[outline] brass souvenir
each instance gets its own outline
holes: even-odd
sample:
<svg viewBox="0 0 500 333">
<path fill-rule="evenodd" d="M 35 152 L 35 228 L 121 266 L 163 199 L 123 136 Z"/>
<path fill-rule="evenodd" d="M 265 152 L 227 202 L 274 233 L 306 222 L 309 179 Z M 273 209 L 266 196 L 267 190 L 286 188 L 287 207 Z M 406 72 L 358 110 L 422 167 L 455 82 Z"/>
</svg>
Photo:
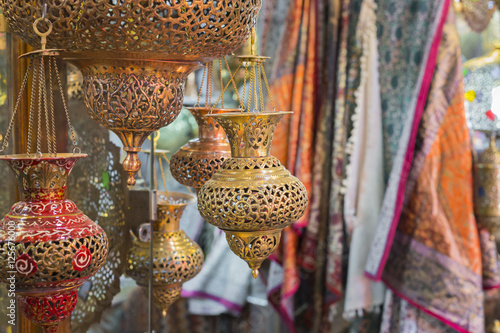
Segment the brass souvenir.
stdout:
<svg viewBox="0 0 500 333">
<path fill-rule="evenodd" d="M 198 208 L 201 215 L 206 221 L 224 231 L 231 250 L 248 263 L 255 278 L 262 262 L 278 247 L 282 229 L 299 219 L 305 212 L 308 202 L 306 189 L 301 182 L 282 166 L 279 160 L 269 154 L 273 133 L 277 124 L 288 112 L 274 112 L 244 113 L 237 112 L 231 113 L 207 115 L 216 119 L 225 131 L 230 143 L 232 157 L 226 160 L 219 171 L 202 187 L 198 194 Z"/>
<path fill-rule="evenodd" d="M 147 289 L 149 281 L 150 258 L 153 258 L 153 301 L 162 311 L 164 316 L 170 305 L 180 297 L 183 283 L 191 279 L 198 274 L 202 267 L 204 260 L 202 249 L 186 235 L 184 231 L 179 230 L 179 223 L 183 212 L 186 206 L 196 201 L 194 195 L 172 192 L 159 192 L 159 198 L 157 208 L 158 219 L 154 222 L 154 229 L 152 233 L 153 245 L 153 250 L 150 254 L 150 243 L 147 239 L 141 240 L 132 233 L 133 243 L 128 256 L 126 273 L 136 281 L 138 285 Z"/>
<path fill-rule="evenodd" d="M 199 127 L 199 138 L 191 140 L 172 156 L 170 168 L 173 177 L 180 183 L 186 186 L 195 188 L 197 192 L 212 176 L 220 167 L 225 160 L 231 156 L 229 143 L 227 141 L 225 132 L 215 120 L 210 117 L 205 116 L 209 114 L 223 114 L 229 112 L 239 111 L 239 109 L 225 109 L 219 108 L 213 109 L 202 107 L 187 108 L 194 115 Z"/>
<path fill-rule="evenodd" d="M 479 155 L 474 164 L 474 186 L 475 190 L 474 201 L 474 205 L 475 213 L 478 225 L 485 228 L 494 234 L 499 230 L 500 224 L 500 153 L 497 148 L 495 141 L 495 135 L 492 135 L 489 147 Z"/>
</svg>

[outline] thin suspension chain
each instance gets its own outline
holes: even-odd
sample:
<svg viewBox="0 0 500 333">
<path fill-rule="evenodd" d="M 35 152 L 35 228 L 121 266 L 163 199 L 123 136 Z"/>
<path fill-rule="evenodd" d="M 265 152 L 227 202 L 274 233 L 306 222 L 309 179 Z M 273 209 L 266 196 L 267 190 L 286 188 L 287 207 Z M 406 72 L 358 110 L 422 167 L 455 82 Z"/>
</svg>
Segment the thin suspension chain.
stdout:
<svg viewBox="0 0 500 333">
<path fill-rule="evenodd" d="M 49 120 L 49 112 L 48 108 L 49 108 L 48 102 L 47 91 L 47 86 L 46 84 L 42 84 L 43 106 L 43 108 L 45 116 L 46 134 L 47 138 L 47 148 L 49 155 L 53 155 L 54 151 L 52 149 L 52 143 L 54 140 L 51 133 L 51 128 Z M 46 83 L 45 68 L 45 59 L 42 58 L 43 67 L 42 76 L 41 82 L 42 82 Z"/>
<path fill-rule="evenodd" d="M 223 99 L 223 97 L 226 91 L 232 82 L 234 86 L 239 102 L 241 110 L 242 108 L 243 110 L 242 102 L 240 98 L 239 97 L 238 91 L 234 82 L 234 77 L 239 70 L 241 66 L 241 63 L 233 74 L 230 70 L 229 65 L 227 66 L 230 74 L 230 80 L 226 85 L 222 91 L 218 98 L 211 108 L 211 111 L 216 107 L 221 99 Z M 227 65 L 227 60 L 226 63 Z"/>
<path fill-rule="evenodd" d="M 43 86 L 45 83 L 43 79 L 44 66 L 43 65 L 43 57 L 40 57 L 39 60 L 40 65 L 39 66 L 39 71 L 38 94 L 38 111 L 37 113 L 38 117 L 37 130 L 38 130 L 37 134 L 36 155 L 42 154 L 41 153 L 41 126 L 42 122 L 43 104 Z"/>
<path fill-rule="evenodd" d="M 53 71 L 52 61 L 50 57 L 49 60 L 49 86 L 50 92 L 49 96 L 50 110 L 51 131 L 51 135 L 53 139 L 52 142 L 52 151 L 55 157 L 57 148 L 56 147 L 56 138 L 55 125 L 54 106 L 53 85 L 53 80 L 52 69 Z"/>
<path fill-rule="evenodd" d="M 12 131 L 13 126 L 16 115 L 19 108 L 20 102 L 22 99 L 24 95 L 27 83 L 29 79 L 29 74 L 31 69 L 34 63 L 30 61 L 22 83 L 19 95 L 16 101 L 16 103 L 10 120 L 9 125 L 3 140 L 2 145 L 0 152 L 4 152 L 8 145 L 9 138 Z"/>
<path fill-rule="evenodd" d="M 262 78 L 261 80 L 262 73 L 262 69 L 260 65 L 260 63 L 258 63 L 256 67 L 257 67 L 258 78 L 259 90 L 259 94 L 261 109 L 260 111 L 264 111 L 264 99 L 262 85 Z"/>
<path fill-rule="evenodd" d="M 212 92 L 213 78 L 213 64 L 211 61 L 208 65 L 208 69 L 207 84 L 208 94 L 206 98 L 206 103 L 205 107 L 210 107 L 211 103 Z"/>
<path fill-rule="evenodd" d="M 223 59 L 219 58 L 219 69 L 220 77 L 221 93 L 221 95 L 224 90 L 223 77 L 223 71 L 222 60 Z M 224 108 L 224 98 L 222 98 L 221 101 L 222 108 Z"/>
<path fill-rule="evenodd" d="M 32 139 L 33 128 L 34 108 L 35 99 L 36 95 L 35 92 L 37 87 L 38 81 L 37 79 L 38 75 L 38 62 L 31 60 L 35 63 L 34 66 L 32 78 L 32 87 L 30 104 L 29 111 L 28 137 L 27 142 L 27 154 L 29 158 L 31 153 Z"/>
<path fill-rule="evenodd" d="M 256 65 L 254 62 L 252 65 L 252 71 L 254 78 L 254 84 L 253 89 L 255 102 L 254 103 L 254 111 L 257 111 L 258 113 L 258 84 L 257 82 L 259 78 L 257 77 L 256 72 Z"/>
<path fill-rule="evenodd" d="M 59 86 L 59 90 L 61 95 L 61 100 L 62 100 L 65 113 L 68 124 L 69 130 L 70 128 L 71 138 L 74 149 L 73 148 L 73 153 L 79 153 L 80 151 L 79 147 L 77 147 L 76 139 L 76 135 L 70 120 L 67 103 L 66 102 L 63 89 L 56 60 L 54 59 L 54 65 L 56 77 Z"/>
<path fill-rule="evenodd" d="M 240 64 L 234 73 L 233 75 L 231 72 L 230 67 L 228 63 L 226 58 L 224 56 L 224 59 L 225 63 L 230 75 L 230 81 L 233 85 L 240 107 L 240 109 L 243 109 L 244 107 L 243 103 L 242 105 L 242 101 L 240 98 L 237 86 L 234 80 L 234 77 L 241 67 L 241 62 Z M 224 89 L 224 93 L 227 88 L 227 85 L 226 88 Z"/>
<path fill-rule="evenodd" d="M 260 66 L 262 67 L 262 71 L 264 80 L 268 93 L 269 98 L 273 107 L 273 111 L 276 111 L 276 108 L 274 100 L 272 96 L 269 84 L 267 78 L 266 73 L 263 66 L 263 63 L 261 63 Z"/>
<path fill-rule="evenodd" d="M 208 64 L 205 64 L 202 80 L 200 85 L 200 89 L 198 95 L 197 101 L 195 105 L 195 107 L 200 107 L 200 102 L 201 96 L 203 89 L 203 85 L 205 81 L 205 79 L 207 72 L 208 68 Z"/>
</svg>

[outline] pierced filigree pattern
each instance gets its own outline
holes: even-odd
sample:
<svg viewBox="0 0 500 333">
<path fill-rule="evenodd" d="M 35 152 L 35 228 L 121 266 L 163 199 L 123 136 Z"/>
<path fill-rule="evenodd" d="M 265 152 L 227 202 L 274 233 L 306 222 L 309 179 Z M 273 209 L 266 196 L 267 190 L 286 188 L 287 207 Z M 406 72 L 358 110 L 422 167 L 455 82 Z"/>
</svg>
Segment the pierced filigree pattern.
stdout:
<svg viewBox="0 0 500 333">
<path fill-rule="evenodd" d="M 76 305 L 77 299 L 77 290 L 70 290 L 72 291 L 56 292 L 39 299 L 38 295 L 22 295 L 18 298 L 22 310 L 25 316 L 36 324 L 50 327 L 61 322 L 70 316 Z M 52 327 L 53 331 L 56 332 L 56 327 Z"/>
<path fill-rule="evenodd" d="M 107 254 L 108 243 L 107 238 L 101 228 L 101 233 L 79 239 L 61 240 L 34 243 L 14 242 L 16 258 L 20 258 L 24 253 L 28 255 L 38 268 L 34 273 L 28 275 L 19 273 L 16 277 L 16 284 L 20 289 L 30 285 L 34 285 L 38 288 L 49 287 L 54 285 L 63 286 L 70 286 L 79 285 L 83 282 L 81 280 L 95 273 L 104 264 Z M 75 270 L 72 263 L 79 250 L 82 245 L 86 247 L 92 255 L 92 258 L 87 266 L 81 270 Z M 9 250 L 9 243 L 4 241 L 0 241 L 0 262 L 7 262 Z M 0 272 L 0 280 L 5 281 L 10 275 L 7 269 L 2 269 Z"/>
<path fill-rule="evenodd" d="M 211 179 L 213 175 L 221 166 L 224 161 L 231 156 L 230 147 L 228 143 L 223 128 L 211 117 L 205 117 L 209 114 L 221 114 L 235 111 L 235 109 L 217 109 L 199 108 L 189 108 L 189 110 L 197 121 L 199 129 L 199 138 L 190 141 L 182 147 L 172 156 L 170 168 L 173 177 L 181 184 L 198 189 L 202 187 L 205 182 Z"/>
<path fill-rule="evenodd" d="M 280 164 L 278 159 L 269 155 L 273 132 L 278 122 L 287 113 L 283 112 L 274 112 L 270 113 L 237 113 L 218 115 L 212 115 L 225 130 L 231 145 L 232 157 L 225 161 L 218 172 L 213 175 L 212 179 L 206 182 L 198 193 L 198 209 L 202 217 L 211 224 L 225 231 L 231 250 L 248 263 L 254 277 L 258 276 L 258 270 L 262 262 L 275 250 L 279 243 L 281 230 L 300 218 L 305 213 L 308 203 L 307 193 L 303 184 Z"/>
<path fill-rule="evenodd" d="M 163 311 L 163 315 L 166 315 L 166 312 L 173 303 L 180 298 L 182 289 L 182 285 L 170 285 L 165 287 L 161 286 L 155 286 L 153 289 L 153 295 L 154 303 L 158 305 Z"/>
<path fill-rule="evenodd" d="M 47 19 L 54 23 L 53 32 L 47 37 L 47 47 L 59 48 L 74 52 L 108 52 L 134 54 L 145 54 L 151 58 L 179 60 L 200 60 L 206 58 L 218 58 L 229 53 L 240 46 L 249 36 L 251 28 L 255 25 L 262 0 L 242 0 L 208 1 L 204 0 L 118 1 L 97 0 L 93 1 L 73 0 L 65 1 L 47 0 Z M 12 30 L 17 33 L 31 45 L 40 46 L 40 38 L 27 27 L 31 27 L 35 19 L 42 16 L 43 0 L 1 0 L 0 4 Z"/>
<path fill-rule="evenodd" d="M 226 232 L 226 239 L 231 250 L 241 258 L 249 263 L 250 268 L 255 269 L 259 268 L 261 263 L 275 251 L 279 245 L 281 237 L 281 231 L 271 233 L 253 233 L 235 232 L 237 233 Z"/>
<path fill-rule="evenodd" d="M 222 115 L 212 115 L 224 129 L 230 143 L 231 149 L 232 157 L 242 157 L 246 158 L 253 157 L 268 156 L 274 131 L 279 121 L 287 114 L 286 112 L 274 113 L 237 113 Z"/>
<path fill-rule="evenodd" d="M 167 233 L 153 232 L 153 272 L 153 283 L 156 285 L 180 283 L 184 283 L 194 277 L 201 269 L 203 262 L 203 255 L 201 250 L 197 244 L 187 237 L 183 230 Z M 134 241 L 134 245 L 129 255 L 128 260 L 127 275 L 131 276 L 139 285 L 148 286 L 150 257 L 149 250 L 149 242 Z"/>
<path fill-rule="evenodd" d="M 195 153 L 186 152 L 181 149 L 173 155 L 170 161 L 170 169 L 173 177 L 180 183 L 186 186 L 198 189 L 202 187 L 204 183 L 211 179 L 214 173 L 220 168 L 223 163 L 229 156 L 225 156 L 222 154 L 211 153 L 212 157 L 208 156 L 210 153 L 199 152 L 199 154 Z"/>
<path fill-rule="evenodd" d="M 204 260 L 204 256 L 200 247 L 186 235 L 184 231 L 178 229 L 181 216 L 187 204 L 193 203 L 196 199 L 191 195 L 172 192 L 159 192 L 158 209 L 158 219 L 154 222 L 153 243 L 153 250 L 150 254 L 150 243 L 141 241 L 133 235 L 133 244 L 128 256 L 126 273 L 136 281 L 139 286 L 147 287 L 149 283 L 149 272 L 151 257 L 153 269 L 153 284 L 156 295 L 154 299 L 155 303 L 165 312 L 169 305 L 180 296 L 181 285 L 198 274 L 202 267 Z M 172 290 L 179 288 L 179 293 Z M 167 294 L 162 295 L 162 291 Z"/>
<path fill-rule="evenodd" d="M 0 158 L 7 162 L 16 174 L 20 190 L 25 201 L 15 204 L 7 216 L 0 221 L 0 262 L 7 263 L 0 268 L 0 281 L 7 282 L 7 278 L 11 277 L 11 271 L 16 270 L 16 291 L 23 303 L 22 307 L 28 318 L 55 331 L 58 323 L 68 316 L 75 307 L 77 289 L 87 279 L 98 271 L 105 261 L 108 253 L 108 239 L 103 230 L 80 211 L 73 202 L 65 199 L 67 178 L 76 160 L 86 155 L 61 154 L 55 157 L 28 158 L 24 155 L 1 156 Z M 67 297 L 71 298 L 71 304 L 63 306 L 63 302 L 69 302 Z M 46 316 L 41 315 L 44 310 Z"/>
<path fill-rule="evenodd" d="M 282 166 L 271 168 L 267 165 L 273 165 L 277 159 L 269 157 L 270 162 L 263 162 L 263 159 L 230 159 L 225 162 L 220 170 L 211 180 L 206 183 L 198 194 L 198 209 L 203 218 L 212 224 L 224 230 L 266 230 L 281 229 L 300 218 L 307 208 L 308 200 L 305 187 L 297 178 L 293 176 Z"/>
<path fill-rule="evenodd" d="M 156 68 L 152 68 L 150 63 L 137 61 L 136 63 L 121 64 L 122 66 L 97 65 L 81 66 L 84 82 L 83 87 L 85 104 L 92 118 L 100 124 L 111 130 L 121 130 L 126 129 L 152 132 L 171 123 L 178 115 L 183 104 L 184 83 L 188 72 L 177 71 L 168 63 L 159 63 Z"/>
</svg>

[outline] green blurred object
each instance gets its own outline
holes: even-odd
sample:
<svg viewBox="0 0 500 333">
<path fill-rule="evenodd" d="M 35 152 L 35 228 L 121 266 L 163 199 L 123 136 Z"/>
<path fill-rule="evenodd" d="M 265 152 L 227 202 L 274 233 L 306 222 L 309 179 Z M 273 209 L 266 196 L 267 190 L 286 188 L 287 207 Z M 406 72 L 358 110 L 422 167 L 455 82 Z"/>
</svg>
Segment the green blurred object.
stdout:
<svg viewBox="0 0 500 333">
<path fill-rule="evenodd" d="M 195 120 L 193 116 L 183 107 L 179 115 L 175 121 L 170 125 L 168 127 L 164 127 L 159 130 L 160 134 L 160 137 L 157 143 L 157 149 L 163 150 L 167 150 L 171 152 L 175 152 L 188 141 L 198 136 L 198 128 Z"/>
<path fill-rule="evenodd" d="M 104 171 L 102 174 L 102 185 L 105 189 L 109 191 L 110 185 L 110 178 L 109 173 L 108 171 Z"/>
</svg>

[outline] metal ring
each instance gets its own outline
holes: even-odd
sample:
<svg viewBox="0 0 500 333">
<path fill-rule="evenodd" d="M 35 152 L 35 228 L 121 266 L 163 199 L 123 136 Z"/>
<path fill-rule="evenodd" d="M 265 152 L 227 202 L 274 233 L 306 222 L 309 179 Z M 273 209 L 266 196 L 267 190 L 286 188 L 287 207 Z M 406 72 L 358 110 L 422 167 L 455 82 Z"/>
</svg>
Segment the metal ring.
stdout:
<svg viewBox="0 0 500 333">
<path fill-rule="evenodd" d="M 74 147 L 73 150 L 73 154 L 79 154 L 81 153 L 81 149 L 78 147 Z"/>
<path fill-rule="evenodd" d="M 37 19 L 36 19 L 34 23 L 33 24 L 33 28 L 36 34 L 41 37 L 45 37 L 49 35 L 52 31 L 53 26 L 50 20 L 42 17 Z M 38 23 L 42 21 L 46 21 L 48 23 L 49 27 L 47 31 L 43 33 L 40 32 L 37 27 Z"/>
<path fill-rule="evenodd" d="M 143 242 L 149 242 L 151 239 L 151 225 L 148 223 L 144 223 L 139 226 L 139 239 Z"/>
<path fill-rule="evenodd" d="M 35 158 L 39 159 L 43 157 L 43 155 L 39 150 L 37 153 L 36 151 L 34 158 Z"/>
</svg>

